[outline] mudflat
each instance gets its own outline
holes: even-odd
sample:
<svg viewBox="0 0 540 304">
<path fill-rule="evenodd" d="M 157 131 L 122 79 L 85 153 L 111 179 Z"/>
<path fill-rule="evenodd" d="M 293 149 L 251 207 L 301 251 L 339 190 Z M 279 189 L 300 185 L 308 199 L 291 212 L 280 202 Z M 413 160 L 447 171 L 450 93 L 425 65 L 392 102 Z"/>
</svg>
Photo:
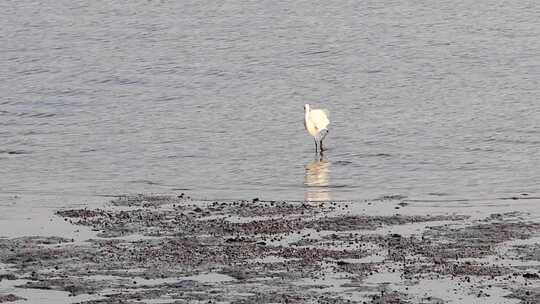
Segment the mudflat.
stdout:
<svg viewBox="0 0 540 304">
<path fill-rule="evenodd" d="M 0 238 L 0 304 L 41 298 L 41 303 L 355 303 L 540 303 L 540 221 L 535 207 L 540 199 L 526 196 L 479 201 L 450 201 L 446 202 L 414 201 L 398 196 L 389 196 L 367 201 L 319 202 L 263 201 L 256 199 L 241 201 L 200 201 L 184 196 L 139 195 L 118 197 L 103 209 L 60 209 L 55 214 L 79 229 L 92 229 L 93 237 L 82 241 L 59 236 L 31 236 L 12 238 Z"/>
</svg>

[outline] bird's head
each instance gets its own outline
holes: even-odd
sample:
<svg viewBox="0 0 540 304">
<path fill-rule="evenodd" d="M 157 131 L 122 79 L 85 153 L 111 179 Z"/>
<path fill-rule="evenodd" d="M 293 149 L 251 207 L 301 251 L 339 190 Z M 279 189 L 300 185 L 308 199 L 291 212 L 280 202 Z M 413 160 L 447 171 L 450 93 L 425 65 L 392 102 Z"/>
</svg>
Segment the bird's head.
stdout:
<svg viewBox="0 0 540 304">
<path fill-rule="evenodd" d="M 309 111 L 310 107 L 310 105 L 309 104 L 305 104 L 304 106 L 304 110 L 307 111 Z"/>
</svg>

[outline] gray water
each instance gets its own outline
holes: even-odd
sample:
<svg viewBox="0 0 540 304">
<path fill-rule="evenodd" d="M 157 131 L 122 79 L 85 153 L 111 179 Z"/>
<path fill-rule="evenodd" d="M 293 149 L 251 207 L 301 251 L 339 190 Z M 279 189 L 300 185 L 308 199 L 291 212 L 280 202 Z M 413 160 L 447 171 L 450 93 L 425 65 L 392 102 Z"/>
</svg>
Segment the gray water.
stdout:
<svg viewBox="0 0 540 304">
<path fill-rule="evenodd" d="M 540 194 L 540 4 L 536 1 L 326 1 L 122 1 L 25 0 L 0 2 L 0 191 L 6 206 L 15 198 L 32 197 L 37 205 L 54 196 L 53 206 L 80 202 L 95 196 L 142 193 L 187 193 L 197 198 L 326 199 L 368 199 L 386 195 L 400 195 L 412 198 L 485 198 Z M 303 104 L 329 109 L 331 124 L 323 160 L 316 158 L 312 139 L 303 128 Z"/>
</svg>

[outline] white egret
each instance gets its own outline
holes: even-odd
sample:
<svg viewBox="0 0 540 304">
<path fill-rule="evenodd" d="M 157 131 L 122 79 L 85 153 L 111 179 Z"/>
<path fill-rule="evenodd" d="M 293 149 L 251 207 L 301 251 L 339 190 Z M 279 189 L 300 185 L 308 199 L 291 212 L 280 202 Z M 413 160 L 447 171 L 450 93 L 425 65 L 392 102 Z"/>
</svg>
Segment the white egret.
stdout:
<svg viewBox="0 0 540 304">
<path fill-rule="evenodd" d="M 305 117 L 304 124 L 307 131 L 314 137 L 315 143 L 315 152 L 317 152 L 317 144 L 320 143 L 320 150 L 321 154 L 324 150 L 323 145 L 323 140 L 328 133 L 327 127 L 330 122 L 328 118 L 329 114 L 326 109 L 310 109 L 310 104 L 305 104 L 304 108 L 305 110 Z"/>
</svg>

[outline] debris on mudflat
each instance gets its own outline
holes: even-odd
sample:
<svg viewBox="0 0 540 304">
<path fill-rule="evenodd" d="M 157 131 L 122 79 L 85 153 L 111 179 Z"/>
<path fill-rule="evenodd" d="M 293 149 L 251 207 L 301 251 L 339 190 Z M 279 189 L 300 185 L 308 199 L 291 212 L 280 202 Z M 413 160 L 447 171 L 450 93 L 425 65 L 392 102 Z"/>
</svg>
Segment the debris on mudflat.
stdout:
<svg viewBox="0 0 540 304">
<path fill-rule="evenodd" d="M 82 242 L 56 237 L 0 238 L 0 262 L 11 266 L 0 275 L 0 280 L 26 280 L 16 288 L 66 291 L 70 296 L 87 295 L 96 297 L 82 303 L 136 303 L 154 300 L 174 300 L 178 302 L 281 303 L 321 302 L 326 303 L 443 303 L 444 299 L 410 293 L 408 286 L 413 286 L 423 280 L 451 279 L 466 294 L 474 290 L 475 296 L 488 297 L 491 284 L 508 290 L 508 297 L 519 299 L 536 299 L 537 291 L 529 283 L 539 281 L 537 272 L 524 271 L 503 263 L 491 263 L 483 259 L 502 259 L 513 253 L 522 259 L 538 259 L 538 246 L 517 245 L 504 252 L 496 249 L 511 240 L 525 240 L 539 234 L 540 223 L 521 220 L 514 214 L 498 214 L 472 221 L 469 216 L 455 213 L 431 215 L 396 214 L 394 208 L 388 215 L 372 215 L 352 212 L 354 204 L 264 201 L 257 198 L 245 201 L 193 201 L 184 195 L 174 196 L 138 196 L 120 196 L 111 203 L 114 208 L 61 210 L 56 213 L 76 225 L 86 226 L 97 232 L 95 238 Z M 397 276 L 404 287 L 394 291 L 387 281 Z M 0 302 L 17 298 L 16 294 L 0 296 Z M 402 196 L 386 196 L 379 200 L 404 200 Z M 417 227 L 408 233 L 403 227 Z M 527 286 L 527 293 L 518 288 Z M 361 202 L 367 206 L 372 202 Z"/>
<path fill-rule="evenodd" d="M 26 300 L 25 298 L 19 297 L 13 294 L 1 295 L 0 293 L 0 303 L 15 302 L 15 301 Z"/>
</svg>

